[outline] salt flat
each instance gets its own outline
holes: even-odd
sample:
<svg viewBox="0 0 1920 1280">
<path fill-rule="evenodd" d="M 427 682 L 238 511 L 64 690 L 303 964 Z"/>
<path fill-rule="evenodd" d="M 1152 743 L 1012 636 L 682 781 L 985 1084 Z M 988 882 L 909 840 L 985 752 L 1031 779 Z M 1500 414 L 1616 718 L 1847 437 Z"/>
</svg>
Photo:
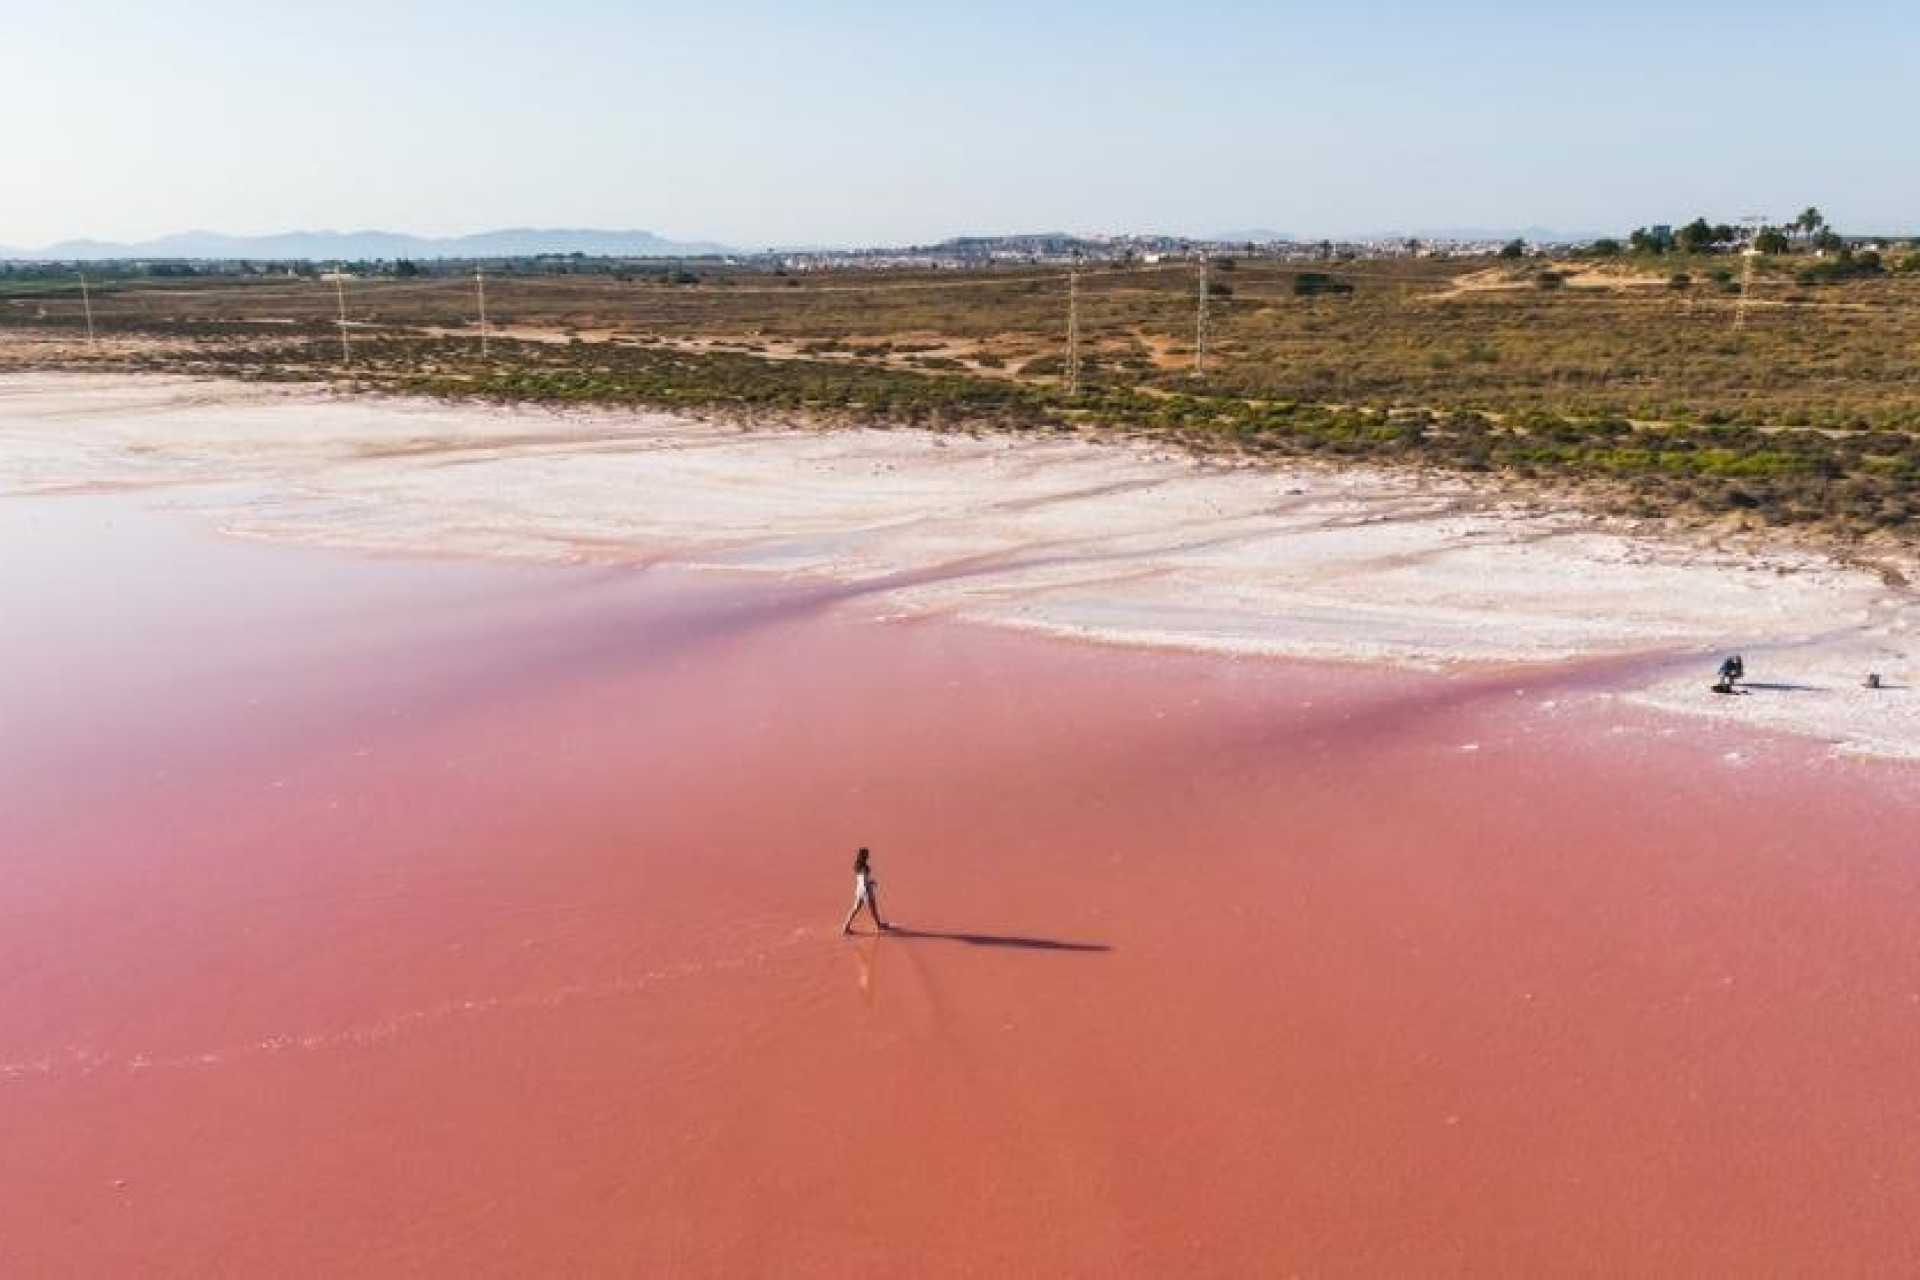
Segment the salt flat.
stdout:
<svg viewBox="0 0 1920 1280">
<path fill-rule="evenodd" d="M 1701 539 L 1620 532 L 1576 511 L 1493 501 L 1462 481 L 1365 470 L 1219 466 L 1148 444 L 1063 437 L 747 427 L 646 413 L 505 408 L 336 395 L 325 390 L 121 375 L 0 375 L 0 492 L 190 484 L 181 497 L 228 533 L 384 552 L 675 564 L 832 578 L 848 584 L 848 605 L 876 614 L 936 614 L 1127 644 L 1430 667 L 1648 655 L 1617 672 L 1607 690 L 1666 708 L 1816 736 L 1848 751 L 1920 756 L 1920 697 L 1913 692 L 1913 596 L 1875 575 L 1793 546 L 1718 548 Z M 1721 653 L 1744 653 L 1754 695 L 1716 698 L 1705 689 Z M 1863 689 L 1866 672 L 1880 672 L 1889 688 Z"/>
</svg>

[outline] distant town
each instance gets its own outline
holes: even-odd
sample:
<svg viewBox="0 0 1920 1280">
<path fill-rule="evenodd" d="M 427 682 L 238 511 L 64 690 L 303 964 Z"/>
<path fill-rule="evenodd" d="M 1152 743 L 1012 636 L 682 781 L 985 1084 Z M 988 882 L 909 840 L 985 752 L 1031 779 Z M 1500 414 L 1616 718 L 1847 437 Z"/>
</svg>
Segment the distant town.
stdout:
<svg viewBox="0 0 1920 1280">
<path fill-rule="evenodd" d="M 787 270 L 840 270 L 864 267 L 883 269 L 962 270 L 993 266 L 1089 263 L 1147 263 L 1207 257 L 1237 257 L 1308 261 L 1429 256 L 1469 256 L 1497 252 L 1508 240 L 1425 239 L 1401 236 L 1348 240 L 1250 239 L 1207 239 L 1145 234 L 1089 236 L 1036 234 L 1028 235 L 963 237 L 923 246 L 765 254 Z"/>
<path fill-rule="evenodd" d="M 961 237 L 925 245 L 853 248 L 807 248 L 736 251 L 702 244 L 678 251 L 667 242 L 647 244 L 640 253 L 576 250 L 548 252 L 483 252 L 358 253 L 352 237 L 340 237 L 339 251 L 331 254 L 288 253 L 220 254 L 170 251 L 159 255 L 130 245 L 124 253 L 107 252 L 112 247 L 88 243 L 81 253 L 17 254 L 0 262 L 0 273 L 29 274 L 85 262 L 109 273 L 163 276 L 220 275 L 313 275 L 348 265 L 360 274 L 443 275 L 472 269 L 479 264 L 527 271 L 659 274 L 680 264 L 748 270 L 798 272 L 860 270 L 964 271 L 998 267 L 1152 263 L 1205 258 L 1238 257 L 1305 261 L 1432 256 L 1473 256 L 1498 252 L 1510 239 L 1429 239 L 1401 236 L 1360 239 L 1213 239 L 1150 234 L 1080 235 L 1043 233 Z M 1570 249 L 1579 241 L 1529 243 L 1542 253 Z"/>
<path fill-rule="evenodd" d="M 1817 254 L 1900 243 L 1898 238 L 1839 236 L 1812 210 L 1779 226 L 1652 225 L 1622 237 L 1547 235 L 1376 236 L 1340 239 L 1306 239 L 1261 232 L 1211 238 L 1150 234 L 1075 235 L 1061 232 L 959 237 L 924 245 L 853 248 L 814 247 L 734 250 L 704 242 L 675 243 L 645 232 L 495 232 L 443 241 L 376 233 L 297 233 L 248 239 L 193 233 L 135 246 L 73 241 L 38 253 L 0 249 L 0 276 L 39 276 L 85 268 L 103 277 L 318 276 L 342 271 L 358 276 L 439 277 L 485 268 L 519 274 L 623 274 L 693 278 L 694 270 L 782 273 L 872 271 L 967 271 L 1028 266 L 1125 265 L 1226 258 L 1312 262 L 1426 258 L 1611 256 L 1735 252 L 1752 245 L 1761 253 L 1785 252 L 1790 247 Z"/>
</svg>

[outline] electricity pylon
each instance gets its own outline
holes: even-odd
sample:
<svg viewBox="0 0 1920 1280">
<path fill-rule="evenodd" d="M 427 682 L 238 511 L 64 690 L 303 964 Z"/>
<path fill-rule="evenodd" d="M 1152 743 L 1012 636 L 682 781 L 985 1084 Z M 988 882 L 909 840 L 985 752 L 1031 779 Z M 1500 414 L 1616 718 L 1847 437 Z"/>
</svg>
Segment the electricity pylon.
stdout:
<svg viewBox="0 0 1920 1280">
<path fill-rule="evenodd" d="M 1750 216 L 1742 219 L 1748 230 L 1743 252 L 1743 263 L 1740 290 L 1737 302 L 1734 329 L 1739 330 L 1745 328 L 1757 256 L 1757 236 L 1767 223 L 1763 216 Z"/>
<path fill-rule="evenodd" d="M 1193 375 L 1196 379 L 1204 377 L 1209 331 L 1208 305 L 1209 301 L 1208 261 L 1203 255 L 1199 261 L 1196 321 L 1196 342 Z"/>
<path fill-rule="evenodd" d="M 90 348 L 97 346 L 93 314 L 91 308 L 89 286 L 84 272 L 78 272 L 79 283 L 83 301 L 87 341 Z"/>
<path fill-rule="evenodd" d="M 338 324 L 342 355 L 342 368 L 350 366 L 350 350 L 344 294 L 344 267 L 337 264 L 334 276 L 338 308 Z"/>
<path fill-rule="evenodd" d="M 488 357 L 488 334 L 485 291 L 483 269 L 475 268 L 475 282 L 478 307 L 480 355 L 483 361 Z"/>
<path fill-rule="evenodd" d="M 1068 303 L 1067 342 L 1065 373 L 1066 390 L 1069 398 L 1077 398 L 1080 388 L 1081 373 L 1078 275 L 1077 270 L 1070 270 L 1068 278 Z"/>
</svg>

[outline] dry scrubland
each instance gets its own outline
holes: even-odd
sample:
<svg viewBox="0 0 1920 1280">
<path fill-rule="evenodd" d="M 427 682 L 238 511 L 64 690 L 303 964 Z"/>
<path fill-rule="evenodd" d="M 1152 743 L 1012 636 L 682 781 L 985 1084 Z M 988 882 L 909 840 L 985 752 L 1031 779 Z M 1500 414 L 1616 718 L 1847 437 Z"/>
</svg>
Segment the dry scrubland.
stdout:
<svg viewBox="0 0 1920 1280">
<path fill-rule="evenodd" d="M 1063 272 L 776 274 L 695 267 L 624 274 L 489 275 L 490 354 L 479 355 L 471 278 L 353 279 L 346 286 L 352 360 L 342 368 L 332 282 L 288 279 L 140 280 L 94 286 L 98 347 L 86 347 L 78 289 L 61 281 L 0 283 L 0 368 L 139 368 L 275 379 L 342 378 L 375 390 L 552 402 L 629 404 L 932 426 L 1146 430 L 1210 452 L 1393 462 L 1572 485 L 1616 513 L 1744 528 L 1789 525 L 1867 547 L 1909 543 L 1920 507 L 1920 276 L 1897 274 L 1818 287 L 1795 282 L 1786 262 L 1762 269 L 1743 329 L 1734 328 L 1737 290 L 1711 278 L 1728 260 L 1665 260 L 1653 269 L 1459 261 L 1215 264 L 1207 375 L 1193 377 L 1196 272 L 1191 263 L 1082 270 L 1082 394 L 1070 398 L 1062 382 L 1067 283 Z"/>
</svg>

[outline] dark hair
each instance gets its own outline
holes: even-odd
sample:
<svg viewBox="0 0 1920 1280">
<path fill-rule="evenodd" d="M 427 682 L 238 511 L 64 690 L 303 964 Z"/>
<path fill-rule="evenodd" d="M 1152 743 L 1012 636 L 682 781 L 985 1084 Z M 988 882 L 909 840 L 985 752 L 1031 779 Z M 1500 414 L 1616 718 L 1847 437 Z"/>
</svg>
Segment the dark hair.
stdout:
<svg viewBox="0 0 1920 1280">
<path fill-rule="evenodd" d="M 854 869 L 858 870 L 862 868 L 867 864 L 869 857 L 869 851 L 865 846 L 858 849 L 854 864 Z"/>
</svg>

